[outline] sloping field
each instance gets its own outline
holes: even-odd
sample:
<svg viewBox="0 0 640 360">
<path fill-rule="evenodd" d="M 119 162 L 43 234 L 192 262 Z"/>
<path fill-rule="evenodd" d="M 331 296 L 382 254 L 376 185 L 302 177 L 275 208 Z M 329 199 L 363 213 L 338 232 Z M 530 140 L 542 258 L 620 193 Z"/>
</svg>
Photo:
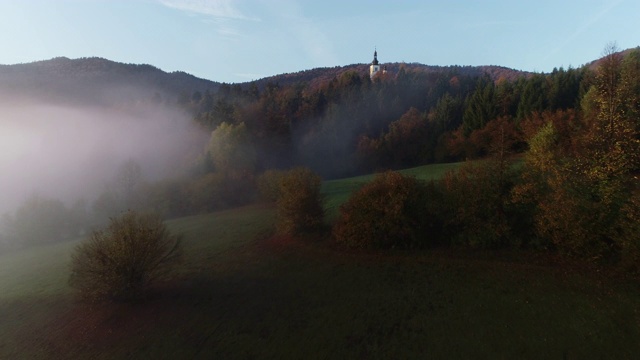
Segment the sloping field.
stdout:
<svg viewBox="0 0 640 360">
<path fill-rule="evenodd" d="M 637 282 L 588 273 L 548 257 L 525 253 L 471 253 L 443 250 L 413 254 L 401 252 L 379 253 L 348 252 L 317 240 L 273 237 L 274 208 L 259 205 L 169 221 L 170 228 L 183 234 L 185 259 L 173 279 L 154 288 L 147 302 L 139 304 L 86 304 L 78 302 L 66 284 L 72 242 L 30 249 L 0 256 L 0 359 L 132 359 L 359 358 L 566 358 L 570 359 L 601 358 L 634 359 L 640 351 L 640 287 Z M 328 201 L 338 205 L 348 186 L 365 181 L 358 178 L 325 183 Z M 411 168 L 420 177 L 433 176 L 446 168 Z"/>
<path fill-rule="evenodd" d="M 346 201 L 351 193 L 373 179 L 375 174 L 361 176 L 344 179 L 326 181 L 323 183 L 322 190 L 326 197 L 326 201 L 325 205 L 329 219 L 333 219 L 337 216 L 339 206 Z M 428 165 L 402 170 L 400 172 L 406 175 L 414 176 L 419 179 L 424 180 L 428 180 L 437 179 L 443 176 L 446 172 L 457 169 L 462 163 L 449 163 L 447 164 L 438 164 Z"/>
</svg>

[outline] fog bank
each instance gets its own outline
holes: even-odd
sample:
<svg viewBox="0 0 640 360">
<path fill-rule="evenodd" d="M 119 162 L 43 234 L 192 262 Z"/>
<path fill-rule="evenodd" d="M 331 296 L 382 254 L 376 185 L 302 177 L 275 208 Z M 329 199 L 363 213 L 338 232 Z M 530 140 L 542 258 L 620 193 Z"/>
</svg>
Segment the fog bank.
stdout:
<svg viewBox="0 0 640 360">
<path fill-rule="evenodd" d="M 126 111 L 97 108 L 66 107 L 23 102 L 8 104 L 0 102 L 0 214 L 11 212 L 31 194 L 36 193 L 70 202 L 82 197 L 91 202 L 103 188 L 105 183 L 112 179 L 119 165 L 130 159 L 140 163 L 145 180 L 154 180 L 178 175 L 185 170 L 207 141 L 209 135 L 196 127 L 185 113 L 161 105 Z"/>
</svg>

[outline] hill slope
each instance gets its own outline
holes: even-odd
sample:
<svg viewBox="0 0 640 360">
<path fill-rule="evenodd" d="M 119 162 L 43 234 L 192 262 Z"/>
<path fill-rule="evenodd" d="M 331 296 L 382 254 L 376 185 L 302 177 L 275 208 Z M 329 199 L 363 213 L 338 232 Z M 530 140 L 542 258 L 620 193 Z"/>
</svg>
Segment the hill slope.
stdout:
<svg viewBox="0 0 640 360">
<path fill-rule="evenodd" d="M 159 100 L 174 102 L 181 96 L 191 96 L 195 91 L 203 92 L 207 90 L 214 92 L 220 87 L 221 83 L 196 77 L 181 71 L 167 73 L 151 65 L 143 64 L 127 64 L 96 57 L 73 59 L 59 57 L 53 59 L 13 65 L 0 65 L 0 96 L 6 99 L 17 98 L 26 96 L 49 101 L 89 104 L 110 105 L 128 102 Z M 402 67 L 407 71 L 429 73 L 454 73 L 458 75 L 479 76 L 486 74 L 494 81 L 502 79 L 513 81 L 521 77 L 530 77 L 532 73 L 495 65 L 485 66 L 436 66 L 417 63 L 383 63 L 389 74 L 396 76 Z M 369 64 L 352 64 L 350 65 L 310 69 L 297 72 L 270 76 L 240 85 L 256 84 L 259 88 L 263 88 L 269 83 L 276 83 L 283 86 L 304 82 L 312 89 L 335 78 L 348 71 L 354 71 L 361 75 L 369 75 Z M 593 69 L 600 63 L 598 59 L 584 65 Z M 632 49 L 621 51 L 626 54 Z"/>
<path fill-rule="evenodd" d="M 430 73 L 455 73 L 459 75 L 480 76 L 487 74 L 495 81 L 501 79 L 510 80 L 514 80 L 520 77 L 532 75 L 531 73 L 498 66 L 438 66 L 426 65 L 418 63 L 386 63 L 382 65 L 387 69 L 388 73 L 394 76 L 403 68 L 407 71 Z M 329 81 L 348 71 L 356 71 L 359 75 L 364 76 L 369 74 L 369 64 L 351 64 L 351 65 L 311 69 L 293 73 L 281 74 L 263 78 L 255 81 L 261 89 L 268 83 L 277 83 L 284 86 L 302 82 L 307 83 L 310 88 L 314 88 L 319 84 Z"/>
<path fill-rule="evenodd" d="M 53 59 L 22 64 L 8 65 L 0 65 L 0 96 L 7 98 L 17 98 L 25 96 L 55 102 L 109 105 L 138 101 L 161 100 L 175 102 L 180 95 L 190 95 L 195 92 L 215 91 L 219 88 L 220 83 L 195 77 L 184 72 L 165 72 L 151 65 L 141 64 L 127 64 L 96 57 L 73 59 L 59 57 Z M 397 74 L 401 68 L 411 71 L 431 73 L 455 72 L 461 75 L 479 76 L 486 73 L 494 80 L 502 79 L 513 80 L 529 73 L 498 66 L 432 66 L 415 63 L 389 63 L 385 65 L 390 74 Z M 328 81 L 347 71 L 355 71 L 362 75 L 368 74 L 368 64 L 354 64 L 329 68 L 317 68 L 294 73 L 275 75 L 254 81 L 261 89 L 268 83 L 277 83 L 284 86 L 306 81 L 312 89 L 318 84 Z"/>
<path fill-rule="evenodd" d="M 219 87 L 219 83 L 199 78 L 183 72 L 168 73 L 150 65 L 124 64 L 100 58 L 90 58 L 70 59 L 61 57 L 49 60 L 13 65 L 0 65 L 0 94 L 5 98 L 15 98 L 28 97 L 47 101 L 96 105 L 111 105 L 120 103 L 153 100 L 166 100 L 175 102 L 178 96 L 183 93 L 190 95 L 195 91 L 215 90 Z"/>
</svg>

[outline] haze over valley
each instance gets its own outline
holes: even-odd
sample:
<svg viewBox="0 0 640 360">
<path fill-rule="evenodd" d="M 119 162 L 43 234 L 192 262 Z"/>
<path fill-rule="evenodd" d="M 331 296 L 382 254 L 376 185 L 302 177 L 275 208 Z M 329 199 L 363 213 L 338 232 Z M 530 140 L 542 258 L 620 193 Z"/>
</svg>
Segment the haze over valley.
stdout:
<svg viewBox="0 0 640 360">
<path fill-rule="evenodd" d="M 36 103 L 31 100 L 16 103 L 4 104 L 0 107 L 0 116 L 2 120 L 0 136 L 4 151 L 0 155 L 0 186 L 3 190 L 3 199 L 0 210 L 4 213 L 13 210 L 30 195 L 35 193 L 72 203 L 80 198 L 92 202 L 106 184 L 105 179 L 111 179 L 120 165 L 130 159 L 142 164 L 143 177 L 149 181 L 182 175 L 186 166 L 203 148 L 208 136 L 194 125 L 187 115 L 178 109 L 164 106 L 149 106 L 137 111 Z"/>
</svg>

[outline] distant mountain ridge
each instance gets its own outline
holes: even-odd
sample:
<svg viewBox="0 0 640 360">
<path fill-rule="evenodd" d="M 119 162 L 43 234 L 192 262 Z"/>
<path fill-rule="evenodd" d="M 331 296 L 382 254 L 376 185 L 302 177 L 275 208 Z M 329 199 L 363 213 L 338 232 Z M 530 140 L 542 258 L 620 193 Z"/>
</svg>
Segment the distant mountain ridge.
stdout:
<svg viewBox="0 0 640 360">
<path fill-rule="evenodd" d="M 179 96 L 191 96 L 194 92 L 215 91 L 220 87 L 221 83 L 196 77 L 185 72 L 178 71 L 168 73 L 148 64 L 133 64 L 121 63 L 98 57 L 71 59 L 64 57 L 58 57 L 53 59 L 13 65 L 0 65 L 0 95 L 4 98 L 27 95 L 37 98 L 57 102 L 108 105 L 149 100 L 155 97 L 170 102 L 175 102 Z M 347 71 L 355 71 L 364 76 L 368 75 L 369 64 L 353 64 L 351 65 L 312 69 L 291 73 L 271 76 L 240 85 L 255 83 L 261 88 L 270 82 L 284 86 L 302 82 L 313 88 L 317 85 L 332 79 Z M 497 66 L 432 66 L 415 63 L 389 63 L 384 65 L 390 75 L 397 74 L 400 68 L 410 71 L 433 72 L 455 72 L 462 75 L 482 75 L 486 73 L 495 80 L 501 79 L 512 80 L 530 73 Z"/>
<path fill-rule="evenodd" d="M 173 104 L 181 97 L 190 97 L 194 92 L 216 91 L 223 83 L 197 77 L 182 71 L 166 72 L 151 65 L 121 63 L 98 57 L 71 59 L 64 57 L 58 57 L 53 59 L 12 65 L 0 65 L 0 101 L 27 96 L 46 101 L 98 105 L 112 105 L 150 101 L 162 101 Z M 269 83 L 278 83 L 281 87 L 304 82 L 310 91 L 348 71 L 354 71 L 363 76 L 369 76 L 369 64 L 350 64 L 352 65 L 318 68 L 270 76 L 253 81 L 237 84 L 245 87 L 254 82 L 259 88 L 263 88 Z M 389 76 L 396 76 L 403 67 L 408 72 L 441 73 L 443 72 L 460 75 L 481 76 L 486 74 L 494 81 L 504 80 L 513 81 L 521 77 L 530 77 L 533 73 L 500 66 L 437 66 L 414 63 L 381 63 L 387 70 Z M 595 68 L 599 62 L 599 58 L 583 66 Z"/>
<path fill-rule="evenodd" d="M 59 57 L 48 60 L 12 65 L 0 65 L 0 95 L 6 98 L 18 97 L 26 95 L 39 99 L 52 101 L 104 105 L 110 105 L 135 101 L 162 100 L 175 101 L 180 94 L 190 95 L 195 91 L 216 90 L 220 83 L 196 77 L 181 71 L 167 73 L 151 65 L 125 64 L 97 57 L 73 59 Z"/>
</svg>

